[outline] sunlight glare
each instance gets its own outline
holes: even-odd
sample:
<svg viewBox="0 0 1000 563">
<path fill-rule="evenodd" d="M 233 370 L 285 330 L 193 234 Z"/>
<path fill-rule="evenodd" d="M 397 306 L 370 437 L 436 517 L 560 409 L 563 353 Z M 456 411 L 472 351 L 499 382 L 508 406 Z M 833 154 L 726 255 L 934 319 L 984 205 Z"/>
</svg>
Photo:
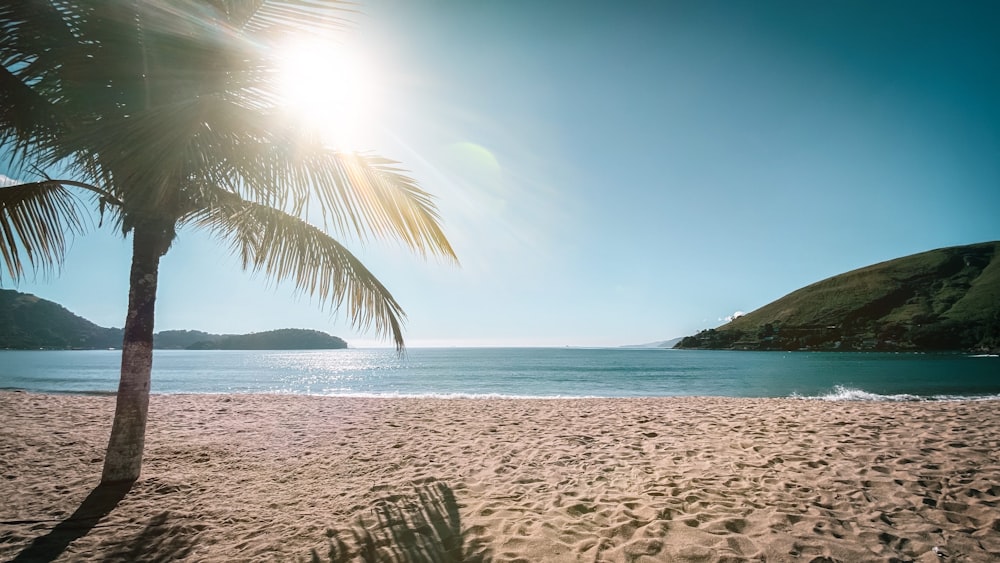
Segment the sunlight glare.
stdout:
<svg viewBox="0 0 1000 563">
<path fill-rule="evenodd" d="M 280 91 L 291 117 L 305 126 L 318 128 L 323 140 L 338 150 L 361 151 L 373 149 L 375 111 L 378 99 L 372 66 L 366 62 L 359 52 L 347 45 L 326 41 L 313 40 L 290 43 L 280 52 L 281 62 Z"/>
</svg>

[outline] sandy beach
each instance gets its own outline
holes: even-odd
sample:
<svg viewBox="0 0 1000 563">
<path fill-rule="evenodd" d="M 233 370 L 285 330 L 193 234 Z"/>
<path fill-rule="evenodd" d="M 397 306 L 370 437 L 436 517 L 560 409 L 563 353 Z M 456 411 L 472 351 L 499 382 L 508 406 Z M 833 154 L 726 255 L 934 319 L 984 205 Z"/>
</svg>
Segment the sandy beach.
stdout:
<svg viewBox="0 0 1000 563">
<path fill-rule="evenodd" d="M 987 561 L 1000 559 L 1000 411 L 996 402 L 860 403 L 794 400 L 698 398 L 562 400 L 366 399 L 265 395 L 161 395 L 152 397 L 143 476 L 127 491 L 95 491 L 113 410 L 113 397 L 0 392 L 0 561 L 347 561 L 368 559 L 402 561 Z"/>
</svg>

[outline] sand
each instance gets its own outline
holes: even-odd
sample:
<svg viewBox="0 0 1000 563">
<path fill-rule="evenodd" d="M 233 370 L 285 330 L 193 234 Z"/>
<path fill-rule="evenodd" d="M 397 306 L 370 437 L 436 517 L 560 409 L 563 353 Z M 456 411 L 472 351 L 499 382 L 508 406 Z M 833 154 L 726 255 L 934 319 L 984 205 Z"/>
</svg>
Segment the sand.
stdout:
<svg viewBox="0 0 1000 563">
<path fill-rule="evenodd" d="M 0 394 L 0 561 L 345 561 L 369 559 L 399 561 L 1000 561 L 1000 405 L 995 402 L 860 403 L 796 400 L 697 398 L 561 400 L 471 400 L 336 398 L 266 395 L 177 395 L 152 397 L 143 475 L 129 490 L 94 494 L 113 411 L 113 398 L 4 392 Z"/>
</svg>

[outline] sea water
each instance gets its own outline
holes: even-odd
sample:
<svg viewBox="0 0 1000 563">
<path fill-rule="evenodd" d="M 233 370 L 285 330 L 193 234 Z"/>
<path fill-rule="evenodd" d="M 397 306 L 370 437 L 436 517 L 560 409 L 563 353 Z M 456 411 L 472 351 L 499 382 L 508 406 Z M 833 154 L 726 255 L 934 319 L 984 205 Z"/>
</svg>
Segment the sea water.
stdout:
<svg viewBox="0 0 1000 563">
<path fill-rule="evenodd" d="M 353 349 L 310 351 L 200 351 L 156 350 L 151 385 L 153 393 L 279 393 L 352 396 L 437 397 L 659 397 L 664 396 L 807 397 L 840 400 L 941 400 L 965 398 L 1000 399 L 1000 358 L 957 354 L 689 351 L 652 349 L 514 348 L 414 348 L 401 355 L 390 349 Z M 120 351 L 0 351 L 0 388 L 43 392 L 113 394 L 119 377 Z"/>
</svg>

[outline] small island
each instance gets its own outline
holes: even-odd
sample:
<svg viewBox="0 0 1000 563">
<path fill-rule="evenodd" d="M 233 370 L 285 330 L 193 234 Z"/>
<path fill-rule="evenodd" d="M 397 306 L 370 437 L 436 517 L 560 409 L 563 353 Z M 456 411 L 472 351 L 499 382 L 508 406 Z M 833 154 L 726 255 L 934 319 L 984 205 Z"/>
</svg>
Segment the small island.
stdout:
<svg viewBox="0 0 1000 563">
<path fill-rule="evenodd" d="M 240 335 L 232 335 L 210 340 L 203 340 L 187 346 L 187 350 L 301 350 L 324 349 L 342 349 L 347 348 L 347 344 L 344 340 L 320 331 L 301 329 L 280 329 L 270 331 Z"/>
</svg>

